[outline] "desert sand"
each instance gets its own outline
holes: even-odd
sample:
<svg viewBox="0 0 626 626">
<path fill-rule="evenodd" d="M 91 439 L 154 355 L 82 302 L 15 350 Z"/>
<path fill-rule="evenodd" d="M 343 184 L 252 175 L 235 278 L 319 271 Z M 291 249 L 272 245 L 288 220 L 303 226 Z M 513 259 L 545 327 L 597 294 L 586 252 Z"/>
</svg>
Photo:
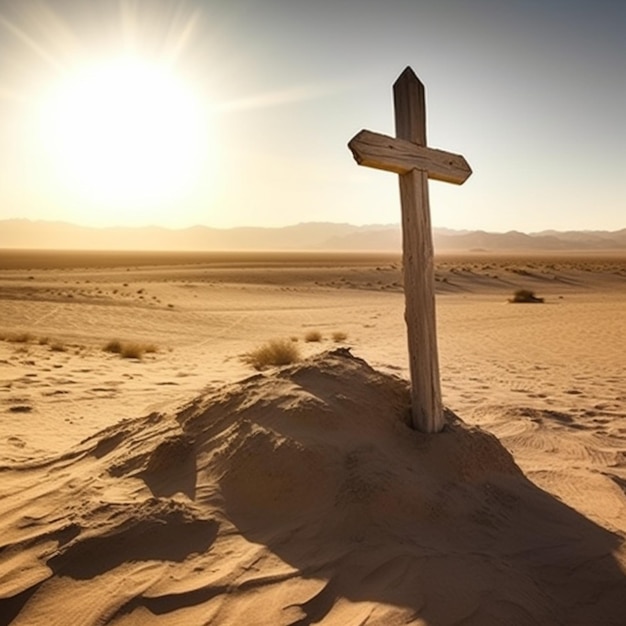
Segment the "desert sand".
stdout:
<svg viewBox="0 0 626 626">
<path fill-rule="evenodd" d="M 442 433 L 427 436 L 409 429 L 408 372 L 400 258 L 394 254 L 274 253 L 218 254 L 78 253 L 1 251 L 0 268 L 0 625 L 261 624 L 582 625 L 626 624 L 626 258 L 625 254 L 511 255 L 470 254 L 438 257 L 436 272 L 439 356 L 447 425 Z M 300 363 L 255 371 L 244 355 L 273 338 L 291 340 L 302 354 Z M 143 345 L 142 358 L 125 358 L 102 348 L 113 339 Z M 545 301 L 540 304 L 508 304 L 507 300 L 517 288 L 531 289 Z M 320 341 L 304 341 L 310 330 L 321 333 Z"/>
</svg>

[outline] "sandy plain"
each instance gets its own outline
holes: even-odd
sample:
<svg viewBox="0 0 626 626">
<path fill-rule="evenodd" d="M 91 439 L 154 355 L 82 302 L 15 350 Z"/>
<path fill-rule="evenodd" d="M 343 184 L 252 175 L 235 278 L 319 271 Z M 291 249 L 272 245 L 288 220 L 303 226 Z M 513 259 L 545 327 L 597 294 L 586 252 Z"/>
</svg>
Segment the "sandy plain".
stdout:
<svg viewBox="0 0 626 626">
<path fill-rule="evenodd" d="M 424 437 L 405 429 L 407 361 L 400 258 L 389 254 L 240 253 L 236 254 L 0 252 L 0 624 L 581 624 L 623 624 L 626 617 L 626 258 L 623 253 L 518 255 L 470 254 L 438 257 L 436 267 L 438 337 L 443 399 L 450 411 L 447 435 Z M 294 340 L 305 359 L 301 365 L 257 373 L 241 357 L 273 337 Z M 128 360 L 101 349 L 111 339 L 153 344 L 157 350 Z M 516 288 L 528 288 L 545 299 L 543 304 L 507 304 Z M 322 341 L 305 342 L 309 330 L 320 330 Z M 348 347 L 355 359 L 331 351 Z"/>
</svg>

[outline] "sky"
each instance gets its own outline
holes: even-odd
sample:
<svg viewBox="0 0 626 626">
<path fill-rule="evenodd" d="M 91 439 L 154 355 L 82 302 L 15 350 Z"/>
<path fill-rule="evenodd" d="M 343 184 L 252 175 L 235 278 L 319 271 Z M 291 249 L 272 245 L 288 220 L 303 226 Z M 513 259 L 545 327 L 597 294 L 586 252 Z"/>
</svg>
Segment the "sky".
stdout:
<svg viewBox="0 0 626 626">
<path fill-rule="evenodd" d="M 91 226 L 152 225 L 180 228 L 201 224 L 215 227 L 258 226 L 274 227 L 316 221 L 387 225 L 401 221 L 396 174 L 357 166 L 346 144 L 361 129 L 394 135 L 392 83 L 410 65 L 426 87 L 428 146 L 464 155 L 474 173 L 462 186 L 435 181 L 429 183 L 433 226 L 486 231 L 615 230 L 626 227 L 626 7 L 624 0 L 186 0 L 0 0 L 0 219 L 21 218 L 66 221 Z"/>
</svg>

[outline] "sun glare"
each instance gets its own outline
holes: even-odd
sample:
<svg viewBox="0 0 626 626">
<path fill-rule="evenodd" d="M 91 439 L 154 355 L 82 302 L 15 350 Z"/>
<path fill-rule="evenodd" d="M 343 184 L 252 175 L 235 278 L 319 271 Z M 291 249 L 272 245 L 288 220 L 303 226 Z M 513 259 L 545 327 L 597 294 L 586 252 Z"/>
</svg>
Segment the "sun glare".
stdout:
<svg viewBox="0 0 626 626">
<path fill-rule="evenodd" d="M 128 211 L 148 217 L 151 207 L 183 196 L 208 167 L 206 112 L 202 116 L 199 104 L 190 88 L 168 69 L 134 58 L 122 58 L 89 66 L 65 78 L 52 95 L 44 108 L 42 133 L 59 175 L 70 190 L 123 216 Z"/>
</svg>

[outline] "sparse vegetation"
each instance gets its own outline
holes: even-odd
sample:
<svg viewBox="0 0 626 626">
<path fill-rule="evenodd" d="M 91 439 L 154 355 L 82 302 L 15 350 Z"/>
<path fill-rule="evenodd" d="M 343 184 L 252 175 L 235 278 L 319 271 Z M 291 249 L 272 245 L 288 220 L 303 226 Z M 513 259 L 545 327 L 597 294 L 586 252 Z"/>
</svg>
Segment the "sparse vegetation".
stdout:
<svg viewBox="0 0 626 626">
<path fill-rule="evenodd" d="M 49 350 L 55 352 L 65 352 L 68 350 L 68 346 L 59 340 L 53 340 L 48 336 L 43 336 L 39 337 L 29 332 L 22 331 L 18 332 L 8 332 L 0 333 L 0 341 L 3 340 L 12 343 L 24 344 L 18 348 L 18 351 L 22 353 L 29 353 L 29 345 L 37 344 L 40 346 L 48 346 Z"/>
<path fill-rule="evenodd" d="M 133 359 L 141 359 L 145 352 L 141 344 L 137 343 L 124 343 L 121 348 L 120 355 L 122 358 Z"/>
<path fill-rule="evenodd" d="M 536 296 L 534 292 L 530 290 L 526 289 L 519 289 L 514 292 L 513 297 L 509 299 L 509 302 L 514 303 L 543 303 L 544 299 Z"/>
<path fill-rule="evenodd" d="M 320 331 L 316 330 L 310 330 L 304 335 L 305 342 L 318 342 L 322 341 L 322 334 Z"/>
<path fill-rule="evenodd" d="M 339 343 L 343 342 L 347 340 L 348 335 L 346 332 L 340 331 L 336 331 L 332 333 L 332 338 L 335 343 Z"/>
<path fill-rule="evenodd" d="M 103 349 L 104 351 L 116 354 L 120 354 L 122 350 L 122 342 L 116 339 L 115 340 L 111 340 L 105 345 Z"/>
<path fill-rule="evenodd" d="M 300 360 L 300 352 L 298 347 L 293 341 L 284 339 L 271 340 L 254 350 L 244 356 L 244 361 L 259 370 L 269 366 L 277 366 L 290 364 Z"/>
<path fill-rule="evenodd" d="M 125 342 L 115 339 L 110 341 L 104 346 L 103 350 L 114 354 L 119 354 L 121 358 L 136 359 L 141 359 L 144 354 L 157 352 L 158 349 L 156 345 L 151 343 L 131 342 Z"/>
<path fill-rule="evenodd" d="M 3 333 L 0 338 L 8 342 L 13 343 L 29 343 L 34 341 L 35 337 L 32 333 L 28 332 L 23 332 L 13 332 Z"/>
</svg>

